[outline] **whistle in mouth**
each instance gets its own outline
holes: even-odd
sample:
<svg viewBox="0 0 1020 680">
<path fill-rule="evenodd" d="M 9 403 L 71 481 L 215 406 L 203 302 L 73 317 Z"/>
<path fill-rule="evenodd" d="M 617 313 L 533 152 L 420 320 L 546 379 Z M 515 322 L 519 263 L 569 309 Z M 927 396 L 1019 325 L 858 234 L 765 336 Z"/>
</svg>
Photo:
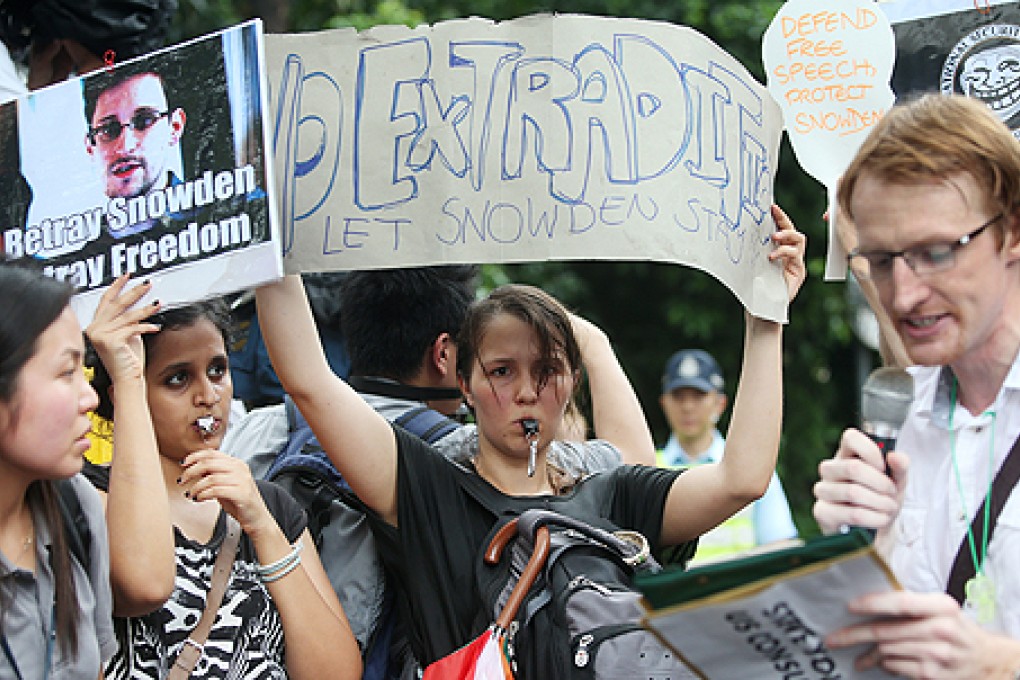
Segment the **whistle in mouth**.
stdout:
<svg viewBox="0 0 1020 680">
<path fill-rule="evenodd" d="M 529 455 L 527 473 L 529 477 L 533 477 L 535 472 L 537 453 L 539 425 L 537 420 L 529 418 L 521 421 L 525 437 L 529 443 Z"/>
<path fill-rule="evenodd" d="M 215 417 L 211 416 L 204 416 L 197 419 L 196 424 L 204 435 L 209 435 L 214 431 L 215 423 Z"/>
</svg>

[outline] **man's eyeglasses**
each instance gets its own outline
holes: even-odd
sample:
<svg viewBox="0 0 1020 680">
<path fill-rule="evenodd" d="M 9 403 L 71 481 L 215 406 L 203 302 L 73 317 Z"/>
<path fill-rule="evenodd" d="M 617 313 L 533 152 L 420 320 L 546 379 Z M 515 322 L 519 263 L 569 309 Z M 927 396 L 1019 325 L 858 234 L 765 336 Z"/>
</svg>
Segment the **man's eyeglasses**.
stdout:
<svg viewBox="0 0 1020 680">
<path fill-rule="evenodd" d="M 162 118 L 169 115 L 169 110 L 161 112 L 154 109 L 139 109 L 131 117 L 126 124 L 115 118 L 106 119 L 98 125 L 89 129 L 88 136 L 91 144 L 95 145 L 99 141 L 106 143 L 111 143 L 119 138 L 124 128 L 130 126 L 137 132 L 143 132 L 149 129 Z"/>
<path fill-rule="evenodd" d="M 900 256 L 917 276 L 924 276 L 948 270 L 955 265 L 957 251 L 971 242 L 989 227 L 1005 215 L 1001 213 L 994 217 L 956 241 L 923 245 L 899 251 L 861 251 L 857 248 L 848 254 L 848 266 L 858 279 L 881 281 L 888 280 L 892 275 L 895 259 Z"/>
</svg>

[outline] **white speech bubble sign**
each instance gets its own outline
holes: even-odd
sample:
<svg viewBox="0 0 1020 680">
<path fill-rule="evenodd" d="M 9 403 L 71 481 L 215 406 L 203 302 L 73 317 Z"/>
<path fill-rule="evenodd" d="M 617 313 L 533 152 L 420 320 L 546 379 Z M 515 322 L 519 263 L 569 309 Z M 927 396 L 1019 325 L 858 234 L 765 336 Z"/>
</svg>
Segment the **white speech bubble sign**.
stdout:
<svg viewBox="0 0 1020 680">
<path fill-rule="evenodd" d="M 790 0 L 781 7 L 764 35 L 763 53 L 768 89 L 780 106 L 789 138 L 801 167 L 825 186 L 831 200 L 838 179 L 871 129 L 896 100 L 890 84 L 895 55 L 894 34 L 886 16 L 873 0 Z M 825 278 L 843 278 L 845 266 L 839 245 L 834 237 L 834 214 L 830 204 L 829 255 Z"/>
</svg>

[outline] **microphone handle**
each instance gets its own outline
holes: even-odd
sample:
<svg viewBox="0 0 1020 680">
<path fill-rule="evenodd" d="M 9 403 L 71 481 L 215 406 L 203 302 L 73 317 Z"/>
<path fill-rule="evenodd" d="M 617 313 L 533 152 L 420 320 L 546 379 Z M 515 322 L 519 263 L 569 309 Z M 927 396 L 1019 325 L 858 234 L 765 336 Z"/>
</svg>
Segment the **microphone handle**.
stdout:
<svg viewBox="0 0 1020 680">
<path fill-rule="evenodd" d="M 884 428 L 876 428 L 865 423 L 864 431 L 878 446 L 883 456 L 883 460 L 887 456 L 888 452 L 895 449 L 898 432 L 892 431 L 887 428 L 883 434 L 879 434 L 876 430 L 881 430 Z M 847 533 L 852 529 L 856 529 L 864 532 L 868 535 L 869 539 L 873 541 L 877 533 L 875 529 L 866 527 L 851 527 L 847 524 L 840 527 L 840 533 Z M 888 464 L 886 464 L 885 469 L 886 474 L 889 474 Z"/>
<path fill-rule="evenodd" d="M 884 436 L 869 434 L 869 436 L 878 446 L 882 454 L 884 460 L 887 456 L 889 451 L 894 450 L 896 445 L 896 436 Z M 885 469 L 886 474 L 889 474 L 889 468 L 887 463 Z"/>
<path fill-rule="evenodd" d="M 862 429 L 869 438 L 877 444 L 883 456 L 884 460 L 890 451 L 894 450 L 899 432 L 897 427 L 879 423 L 872 423 L 864 422 Z M 889 473 L 888 465 L 885 466 L 885 473 Z"/>
</svg>

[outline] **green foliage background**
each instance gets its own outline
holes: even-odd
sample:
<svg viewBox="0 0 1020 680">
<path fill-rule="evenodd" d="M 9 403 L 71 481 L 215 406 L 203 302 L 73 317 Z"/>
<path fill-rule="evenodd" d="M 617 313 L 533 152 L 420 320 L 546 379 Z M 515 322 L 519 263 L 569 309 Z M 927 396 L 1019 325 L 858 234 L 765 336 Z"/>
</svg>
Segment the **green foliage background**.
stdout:
<svg viewBox="0 0 1020 680">
<path fill-rule="evenodd" d="M 606 330 L 638 392 L 658 443 L 664 442 L 668 432 L 658 406 L 660 372 L 667 357 L 676 349 L 694 346 L 707 348 L 718 358 L 724 370 L 731 399 L 739 369 L 743 334 L 742 309 L 727 288 L 702 272 L 678 266 L 632 262 L 552 263 L 485 267 L 485 284 L 490 287 L 509 280 L 538 284 Z M 809 237 L 808 260 L 810 277 L 793 306 L 785 340 L 785 417 L 779 471 L 803 536 L 818 532 L 810 513 L 811 486 L 817 478 L 817 462 L 831 454 L 843 428 L 858 422 L 859 384 L 878 358 L 858 343 L 849 324 L 849 308 L 843 284 L 821 282 L 826 244 L 824 188 L 800 169 L 785 139 L 775 191 L 777 201 Z M 346 26 L 362 29 L 381 23 L 414 25 L 457 17 L 480 16 L 498 20 L 539 12 L 563 12 L 651 19 L 692 26 L 736 57 L 762 82 L 761 36 L 781 4 L 780 0 L 685 0 L 676 3 L 653 0 L 296 0 L 182 0 L 172 35 L 173 42 L 196 36 L 257 16 L 263 18 L 267 32 L 296 32 Z"/>
</svg>

